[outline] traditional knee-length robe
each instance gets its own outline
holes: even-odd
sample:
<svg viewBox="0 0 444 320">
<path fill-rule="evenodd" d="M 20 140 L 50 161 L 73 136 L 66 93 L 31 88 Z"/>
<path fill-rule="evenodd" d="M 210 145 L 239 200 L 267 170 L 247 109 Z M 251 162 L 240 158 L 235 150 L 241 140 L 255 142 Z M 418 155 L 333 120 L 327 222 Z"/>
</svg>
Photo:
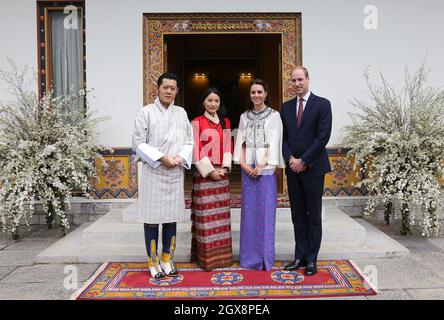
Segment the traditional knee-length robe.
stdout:
<svg viewBox="0 0 444 320">
<path fill-rule="evenodd" d="M 133 147 L 136 151 L 136 160 L 143 159 L 141 179 L 141 186 L 139 193 L 138 218 L 141 223 L 156 224 L 189 220 L 189 214 L 186 214 L 184 196 L 184 170 L 191 168 L 193 148 L 193 142 L 192 129 L 185 110 L 173 103 L 168 108 L 164 108 L 157 97 L 154 103 L 142 108 L 136 116 L 133 137 Z M 158 159 L 165 155 L 172 157 L 181 156 L 184 160 L 183 165 L 170 169 L 165 168 Z"/>
</svg>

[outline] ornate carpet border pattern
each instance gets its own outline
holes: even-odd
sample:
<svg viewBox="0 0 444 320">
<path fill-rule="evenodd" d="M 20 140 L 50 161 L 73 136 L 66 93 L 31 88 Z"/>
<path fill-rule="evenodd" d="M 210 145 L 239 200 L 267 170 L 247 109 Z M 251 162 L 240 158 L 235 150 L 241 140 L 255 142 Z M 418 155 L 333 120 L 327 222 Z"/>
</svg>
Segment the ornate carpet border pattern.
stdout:
<svg viewBox="0 0 444 320">
<path fill-rule="evenodd" d="M 73 299 L 82 300 L 127 299 L 134 300 L 213 299 L 288 299 L 376 295 L 376 291 L 351 260 L 324 260 L 318 262 L 318 273 L 311 277 L 305 277 L 302 270 L 294 271 L 283 271 L 281 262 L 277 262 L 274 268 L 269 271 L 250 270 L 241 268 L 236 263 L 231 267 L 217 269 L 207 273 L 192 263 L 176 263 L 181 275 L 175 278 L 168 277 L 164 280 L 155 280 L 150 278 L 147 263 L 125 263 L 107 262 L 103 264 L 85 286 L 74 295 Z"/>
</svg>

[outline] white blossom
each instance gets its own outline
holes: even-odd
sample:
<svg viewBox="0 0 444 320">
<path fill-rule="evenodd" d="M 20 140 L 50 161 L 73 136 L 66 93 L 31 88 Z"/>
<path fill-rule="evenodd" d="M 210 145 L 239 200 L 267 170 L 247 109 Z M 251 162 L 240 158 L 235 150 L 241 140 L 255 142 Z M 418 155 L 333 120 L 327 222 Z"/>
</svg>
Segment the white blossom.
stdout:
<svg viewBox="0 0 444 320">
<path fill-rule="evenodd" d="M 52 92 L 40 98 L 31 87 L 32 82 L 25 82 L 26 69 L 20 70 L 11 61 L 12 72 L 0 72 L 0 78 L 7 83 L 14 100 L 0 103 L 0 221 L 3 231 L 8 231 L 16 235 L 21 221 L 29 224 L 36 202 L 41 202 L 49 225 L 54 220 L 65 230 L 70 228 L 66 213 L 73 191 L 79 191 L 88 196 L 91 188 L 91 179 L 97 176 L 94 162 L 96 158 L 103 159 L 99 152 L 105 149 L 95 144 L 97 134 L 94 129 L 97 122 L 104 120 L 104 118 L 94 118 L 86 103 L 85 110 L 80 110 L 73 101 L 79 98 L 79 93 L 55 98 Z"/>
<path fill-rule="evenodd" d="M 422 208 L 422 235 L 427 236 L 438 234 L 439 226 L 438 206 L 441 193 L 438 178 L 443 175 L 444 155 L 444 90 L 425 87 L 426 75 L 424 64 L 412 75 L 405 69 L 405 87 L 400 93 L 396 93 L 392 86 L 388 83 L 382 74 L 380 74 L 382 84 L 378 88 L 370 84 L 368 71 L 365 75 L 370 92 L 371 103 L 356 99 L 351 103 L 362 112 L 351 114 L 352 124 L 345 128 L 346 134 L 343 142 L 351 148 L 349 155 L 355 158 L 355 168 L 363 164 L 368 174 L 357 186 L 365 186 L 373 192 L 374 196 L 367 203 L 365 213 L 370 214 L 374 212 L 377 203 L 394 203 L 394 218 L 403 220 L 403 227 L 408 228 L 415 224 L 417 211 L 413 207 Z"/>
</svg>

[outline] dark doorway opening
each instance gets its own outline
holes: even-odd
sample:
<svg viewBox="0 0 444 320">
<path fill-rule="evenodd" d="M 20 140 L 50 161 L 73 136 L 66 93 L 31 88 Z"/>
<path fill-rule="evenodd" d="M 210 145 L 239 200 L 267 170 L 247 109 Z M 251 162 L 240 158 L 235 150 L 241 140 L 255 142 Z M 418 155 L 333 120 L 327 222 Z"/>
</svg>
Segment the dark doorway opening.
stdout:
<svg viewBox="0 0 444 320">
<path fill-rule="evenodd" d="M 241 114 L 248 108 L 249 100 L 249 85 L 254 78 L 260 78 L 266 81 L 269 86 L 268 97 L 274 109 L 279 110 L 282 103 L 281 56 L 281 34 L 231 34 L 218 33 L 214 34 L 172 34 L 164 36 L 165 49 L 164 53 L 166 70 L 177 74 L 182 83 L 176 103 L 186 108 L 190 121 L 203 113 L 203 109 L 199 102 L 202 92 L 211 86 L 217 87 L 221 93 L 224 104 L 233 129 L 237 128 Z M 230 185 L 232 194 L 239 194 L 241 190 L 240 169 L 239 165 L 233 165 L 233 169 L 230 175 Z M 282 170 L 277 170 L 278 193 L 282 193 Z M 191 174 L 187 171 L 186 184 L 186 193 L 189 194 L 191 189 Z"/>
</svg>

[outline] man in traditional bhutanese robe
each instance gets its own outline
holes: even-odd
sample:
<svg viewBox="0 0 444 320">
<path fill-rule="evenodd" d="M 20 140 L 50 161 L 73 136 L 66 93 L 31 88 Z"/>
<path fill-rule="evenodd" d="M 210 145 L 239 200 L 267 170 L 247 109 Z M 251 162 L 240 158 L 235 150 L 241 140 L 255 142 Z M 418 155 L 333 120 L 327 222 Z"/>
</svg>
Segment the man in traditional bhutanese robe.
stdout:
<svg viewBox="0 0 444 320">
<path fill-rule="evenodd" d="M 138 220 L 144 224 L 145 239 L 151 276 L 157 279 L 167 276 L 177 276 L 178 273 L 172 262 L 176 243 L 176 222 L 189 220 L 189 215 L 186 214 L 184 196 L 184 168 L 190 169 L 192 160 L 193 144 L 192 129 L 185 110 L 173 104 L 178 91 L 178 82 L 175 74 L 168 73 L 162 75 L 158 81 L 158 96 L 153 104 L 143 107 L 136 116 L 133 137 L 133 143 L 137 156 L 143 160 L 141 179 L 141 185 L 139 193 Z M 158 251 L 159 224 L 162 224 L 162 254 L 159 262 Z"/>
</svg>

